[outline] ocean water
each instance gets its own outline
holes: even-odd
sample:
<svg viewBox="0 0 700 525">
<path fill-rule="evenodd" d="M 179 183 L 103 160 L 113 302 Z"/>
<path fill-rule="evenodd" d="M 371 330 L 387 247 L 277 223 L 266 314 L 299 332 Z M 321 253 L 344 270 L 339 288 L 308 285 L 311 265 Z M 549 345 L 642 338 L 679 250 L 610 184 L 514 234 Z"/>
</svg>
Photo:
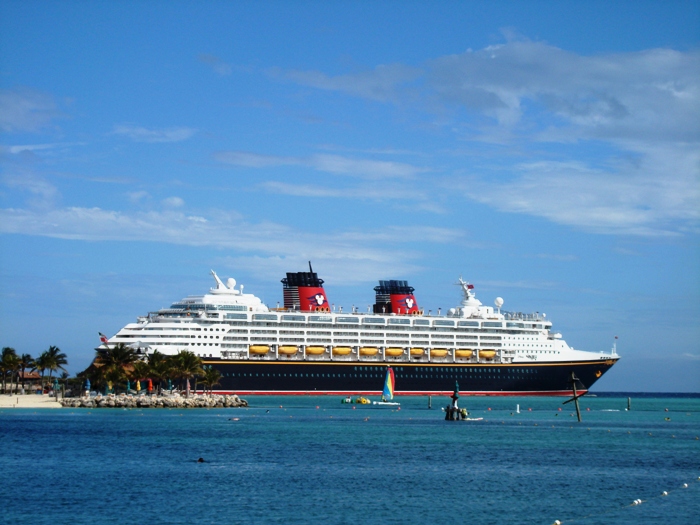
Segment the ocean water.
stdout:
<svg viewBox="0 0 700 525">
<path fill-rule="evenodd" d="M 700 397 L 643 397 L 632 393 L 632 411 L 626 411 L 627 395 L 582 398 L 582 424 L 575 421 L 573 404 L 563 405 L 560 398 L 511 398 L 461 397 L 460 404 L 482 421 L 446 422 L 440 409 L 449 399 L 435 397 L 429 410 L 427 397 L 401 398 L 401 410 L 341 404 L 339 397 L 248 397 L 250 408 L 201 410 L 112 409 L 0 410 L 0 515 L 3 523 L 66 524 L 334 524 L 551 524 L 555 522 L 586 524 L 698 523 L 700 509 Z"/>
</svg>

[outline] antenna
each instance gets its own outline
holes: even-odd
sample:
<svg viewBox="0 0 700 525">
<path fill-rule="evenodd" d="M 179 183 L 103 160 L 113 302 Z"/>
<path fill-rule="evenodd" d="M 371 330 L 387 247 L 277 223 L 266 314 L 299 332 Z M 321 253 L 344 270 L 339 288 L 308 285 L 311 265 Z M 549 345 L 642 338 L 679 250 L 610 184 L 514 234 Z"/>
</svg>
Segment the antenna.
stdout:
<svg viewBox="0 0 700 525">
<path fill-rule="evenodd" d="M 310 260 L 309 262 L 309 267 L 310 273 L 313 273 L 311 262 Z"/>
</svg>

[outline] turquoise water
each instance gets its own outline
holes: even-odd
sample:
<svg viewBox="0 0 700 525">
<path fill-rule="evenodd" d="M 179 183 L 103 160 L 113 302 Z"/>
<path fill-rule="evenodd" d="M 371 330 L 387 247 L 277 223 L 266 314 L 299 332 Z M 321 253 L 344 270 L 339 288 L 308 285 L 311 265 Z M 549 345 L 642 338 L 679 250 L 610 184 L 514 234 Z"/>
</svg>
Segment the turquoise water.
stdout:
<svg viewBox="0 0 700 525">
<path fill-rule="evenodd" d="M 63 409 L 53 410 L 0 409 L 0 471 L 6 481 L 0 484 L 0 515 L 5 523 L 138 524 L 252 524 L 285 523 L 361 524 L 504 523 L 530 524 L 575 523 L 586 524 L 697 523 L 700 502 L 700 398 L 634 398 L 628 413 L 626 397 L 582 398 L 583 422 L 577 424 L 572 404 L 562 406 L 559 398 L 462 398 L 460 403 L 483 421 L 446 422 L 440 409 L 449 399 L 434 399 L 431 411 L 426 398 L 401 398 L 401 410 L 341 404 L 338 397 L 248 397 L 248 409 L 176 410 Z M 632 507 L 635 498 L 644 502 Z"/>
</svg>

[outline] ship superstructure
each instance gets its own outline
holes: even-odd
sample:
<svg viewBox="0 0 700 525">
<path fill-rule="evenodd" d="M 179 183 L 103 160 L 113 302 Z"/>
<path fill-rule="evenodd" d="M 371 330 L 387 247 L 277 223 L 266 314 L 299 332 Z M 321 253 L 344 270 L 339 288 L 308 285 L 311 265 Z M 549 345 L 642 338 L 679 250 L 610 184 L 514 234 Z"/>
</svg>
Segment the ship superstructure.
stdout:
<svg viewBox="0 0 700 525">
<path fill-rule="evenodd" d="M 443 315 L 432 315 L 420 310 L 411 286 L 400 280 L 380 281 L 375 290 L 375 305 L 365 313 L 353 308 L 347 313 L 329 306 L 322 282 L 310 267 L 308 272 L 290 273 L 282 280 L 284 307 L 269 309 L 257 296 L 243 293 L 243 286 L 228 278 L 225 285 L 213 270 L 216 286 L 205 295 L 189 296 L 167 308 L 153 312 L 124 327 L 105 344 L 125 343 L 144 353 L 157 351 L 169 355 L 187 349 L 202 358 L 205 365 L 217 368 L 222 372 L 221 391 L 242 393 L 297 394 L 306 393 L 371 394 L 380 392 L 381 380 L 388 364 L 396 371 L 396 394 L 449 394 L 457 379 L 464 394 L 537 395 L 569 394 L 571 371 L 579 378 L 577 389 L 585 391 L 618 360 L 617 352 L 589 352 L 572 349 L 553 329 L 551 321 L 542 314 L 526 314 L 500 311 L 504 300 L 496 298 L 495 307 L 485 306 L 476 298 L 473 285 L 459 278 L 463 301 Z"/>
</svg>

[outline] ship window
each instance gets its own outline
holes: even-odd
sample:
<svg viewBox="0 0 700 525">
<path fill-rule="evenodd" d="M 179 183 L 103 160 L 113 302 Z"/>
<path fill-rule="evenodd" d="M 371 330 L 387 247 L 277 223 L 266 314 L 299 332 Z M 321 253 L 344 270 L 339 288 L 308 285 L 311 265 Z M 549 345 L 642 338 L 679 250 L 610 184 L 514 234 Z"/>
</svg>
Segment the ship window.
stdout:
<svg viewBox="0 0 700 525">
<path fill-rule="evenodd" d="M 362 320 L 363 324 L 385 325 L 385 320 L 382 318 L 373 318 L 369 317 Z"/>
<path fill-rule="evenodd" d="M 415 325 L 413 326 L 428 326 L 429 324 L 429 320 L 416 319 L 413 324 Z"/>
<path fill-rule="evenodd" d="M 479 326 L 479 322 L 477 321 L 459 321 L 457 326 L 464 327 L 477 327 Z"/>
<path fill-rule="evenodd" d="M 454 321 L 446 320 L 436 320 L 433 322 L 433 326 L 449 326 L 454 327 Z"/>
<path fill-rule="evenodd" d="M 282 315 L 281 320 L 286 321 L 295 321 L 300 322 L 298 321 L 304 322 L 306 318 L 302 315 Z"/>
<path fill-rule="evenodd" d="M 337 317 L 336 320 L 337 323 L 349 323 L 358 324 L 360 320 L 356 317 Z"/>
<path fill-rule="evenodd" d="M 253 320 L 268 320 L 277 321 L 279 317 L 275 314 L 254 314 L 253 316 Z"/>
<path fill-rule="evenodd" d="M 323 315 L 313 315 L 308 318 L 309 322 L 332 322 L 332 318 L 331 316 Z"/>
<path fill-rule="evenodd" d="M 389 319 L 388 323 L 392 325 L 410 325 L 410 319 L 406 318 L 392 318 L 390 319 Z"/>
</svg>

